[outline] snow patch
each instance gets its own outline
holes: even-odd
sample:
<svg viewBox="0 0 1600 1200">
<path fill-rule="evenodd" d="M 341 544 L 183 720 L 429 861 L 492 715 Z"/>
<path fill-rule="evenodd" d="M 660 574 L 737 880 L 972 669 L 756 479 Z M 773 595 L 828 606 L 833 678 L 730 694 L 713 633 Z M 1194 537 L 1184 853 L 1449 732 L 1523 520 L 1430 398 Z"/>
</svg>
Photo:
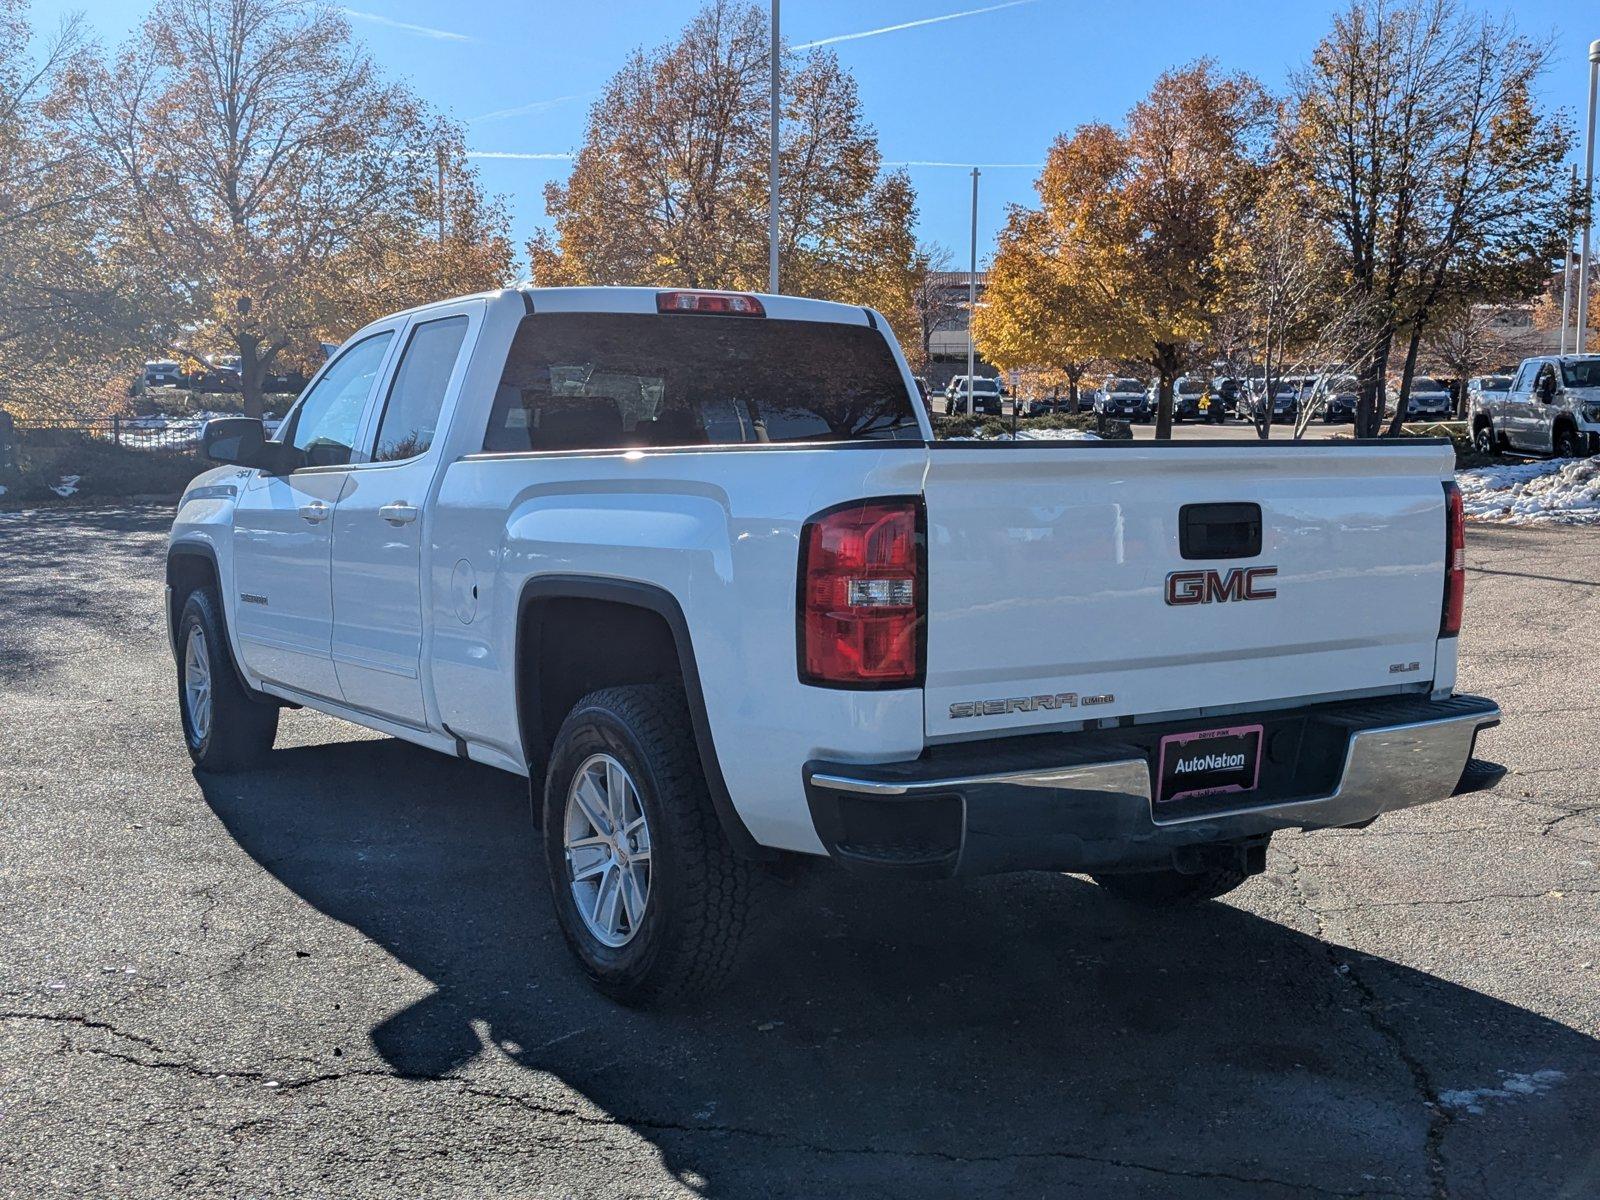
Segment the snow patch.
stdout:
<svg viewBox="0 0 1600 1200">
<path fill-rule="evenodd" d="M 1513 524 L 1600 524 L 1600 456 L 1586 459 L 1567 459 L 1502 465 L 1464 470 L 1457 473 L 1466 515 L 1472 519 Z"/>
<path fill-rule="evenodd" d="M 1499 1086 L 1473 1089 L 1449 1090 L 1439 1093 L 1439 1101 L 1445 1108 L 1480 1115 L 1484 1112 L 1483 1102 L 1487 1100 L 1504 1100 L 1541 1094 L 1548 1091 L 1566 1078 L 1563 1071 L 1547 1069 L 1528 1073 L 1502 1073 L 1503 1077 Z"/>
<path fill-rule="evenodd" d="M 77 484 L 81 481 L 81 476 L 74 474 L 61 476 L 58 484 L 50 486 L 50 490 L 59 496 L 65 498 L 73 495 L 78 491 Z"/>
</svg>

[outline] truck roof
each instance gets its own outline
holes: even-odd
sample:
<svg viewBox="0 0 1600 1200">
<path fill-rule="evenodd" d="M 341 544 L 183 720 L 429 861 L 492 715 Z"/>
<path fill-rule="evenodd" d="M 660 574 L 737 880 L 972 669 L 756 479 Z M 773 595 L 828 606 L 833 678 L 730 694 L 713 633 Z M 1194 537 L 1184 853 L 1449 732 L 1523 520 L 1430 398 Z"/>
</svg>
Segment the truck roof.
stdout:
<svg viewBox="0 0 1600 1200">
<path fill-rule="evenodd" d="M 514 287 L 445 298 L 385 315 L 382 319 L 425 312 L 433 308 L 470 299 L 492 300 L 515 295 L 530 311 L 597 312 L 654 314 L 658 312 L 656 298 L 661 292 L 684 291 L 707 294 L 751 296 L 757 298 L 768 318 L 838 323 L 854 325 L 877 325 L 883 318 L 861 306 L 797 296 L 713 288 L 612 286 L 540 287 L 530 284 L 522 284 Z"/>
</svg>

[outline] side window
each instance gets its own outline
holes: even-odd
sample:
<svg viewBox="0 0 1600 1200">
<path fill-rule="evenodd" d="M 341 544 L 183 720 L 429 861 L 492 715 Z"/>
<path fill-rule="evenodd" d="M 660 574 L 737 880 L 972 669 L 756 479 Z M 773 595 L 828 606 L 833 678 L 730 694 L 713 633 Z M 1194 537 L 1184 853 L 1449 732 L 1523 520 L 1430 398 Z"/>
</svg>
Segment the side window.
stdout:
<svg viewBox="0 0 1600 1200">
<path fill-rule="evenodd" d="M 399 461 L 421 455 L 432 445 L 445 394 L 467 330 L 468 318 L 463 315 L 418 324 L 409 337 L 393 381 L 378 428 L 372 461 Z"/>
<path fill-rule="evenodd" d="M 305 453 L 307 466 L 347 465 L 366 404 L 393 333 L 385 331 L 362 340 L 345 351 L 302 398 L 280 431 L 280 439 Z"/>
<path fill-rule="evenodd" d="M 1510 391 L 1516 393 L 1531 391 L 1533 373 L 1536 368 L 1536 364 L 1528 363 L 1521 367 Z"/>
</svg>

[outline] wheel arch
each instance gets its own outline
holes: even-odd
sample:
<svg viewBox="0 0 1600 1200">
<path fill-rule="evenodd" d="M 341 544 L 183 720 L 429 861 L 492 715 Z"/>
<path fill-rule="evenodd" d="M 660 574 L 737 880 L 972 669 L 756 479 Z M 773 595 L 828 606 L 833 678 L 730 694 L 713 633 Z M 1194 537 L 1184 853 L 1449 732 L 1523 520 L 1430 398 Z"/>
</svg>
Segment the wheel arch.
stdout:
<svg viewBox="0 0 1600 1200">
<path fill-rule="evenodd" d="M 176 646 L 179 619 L 188 596 L 201 587 L 212 586 L 221 605 L 221 575 L 215 552 L 208 544 L 197 542 L 177 542 L 169 548 L 166 561 L 167 607 L 167 626 L 170 644 Z M 226 622 L 225 605 L 221 615 Z"/>
<path fill-rule="evenodd" d="M 616 578 L 562 574 L 535 577 L 524 583 L 518 598 L 515 657 L 518 732 L 532 780 L 542 776 L 561 717 L 553 714 L 568 697 L 574 701 L 595 687 L 625 682 L 644 682 L 668 670 L 684 687 L 696 747 L 716 815 L 731 847 L 744 858 L 771 858 L 775 853 L 756 842 L 735 808 L 720 764 L 711 730 L 690 631 L 681 607 L 670 591 L 653 584 Z M 623 632 L 641 678 L 621 679 L 603 668 L 598 676 L 570 673 L 570 660 L 547 665 L 540 651 L 546 637 L 570 624 L 580 612 L 604 632 Z M 555 679 L 544 675 L 548 665 Z"/>
<path fill-rule="evenodd" d="M 166 562 L 167 608 L 166 617 L 169 645 L 177 656 L 178 625 L 187 599 L 196 590 L 210 585 L 216 598 L 217 617 L 222 626 L 228 658 L 239 684 L 253 698 L 276 705 L 280 702 L 255 689 L 242 671 L 233 642 L 233 634 L 221 582 L 221 571 L 214 548 L 206 542 L 175 542 L 169 548 Z"/>
<path fill-rule="evenodd" d="M 1560 440 L 1564 433 L 1569 433 L 1579 440 L 1580 453 L 1583 448 L 1583 442 L 1587 440 L 1580 433 L 1576 420 L 1569 414 L 1564 412 L 1555 416 L 1551 426 L 1551 452 L 1553 456 L 1558 452 Z"/>
</svg>

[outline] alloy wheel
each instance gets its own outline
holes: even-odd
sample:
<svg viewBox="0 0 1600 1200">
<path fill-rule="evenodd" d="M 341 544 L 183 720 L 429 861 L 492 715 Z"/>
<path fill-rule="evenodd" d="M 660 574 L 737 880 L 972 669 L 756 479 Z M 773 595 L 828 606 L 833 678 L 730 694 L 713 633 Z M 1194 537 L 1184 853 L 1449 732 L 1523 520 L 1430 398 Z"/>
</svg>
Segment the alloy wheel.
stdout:
<svg viewBox="0 0 1600 1200">
<path fill-rule="evenodd" d="M 570 888 L 575 907 L 589 933 L 611 949 L 624 946 L 636 935 L 644 920 L 650 893 L 652 870 L 650 831 L 637 789 L 625 767 L 610 754 L 591 755 L 578 769 L 568 790 L 564 819 L 564 847 Z"/>
<path fill-rule="evenodd" d="M 193 737 L 197 744 L 205 743 L 210 731 L 212 718 L 212 680 L 206 636 L 203 629 L 198 624 L 191 626 L 185 642 L 184 657 L 184 703 Z"/>
</svg>

